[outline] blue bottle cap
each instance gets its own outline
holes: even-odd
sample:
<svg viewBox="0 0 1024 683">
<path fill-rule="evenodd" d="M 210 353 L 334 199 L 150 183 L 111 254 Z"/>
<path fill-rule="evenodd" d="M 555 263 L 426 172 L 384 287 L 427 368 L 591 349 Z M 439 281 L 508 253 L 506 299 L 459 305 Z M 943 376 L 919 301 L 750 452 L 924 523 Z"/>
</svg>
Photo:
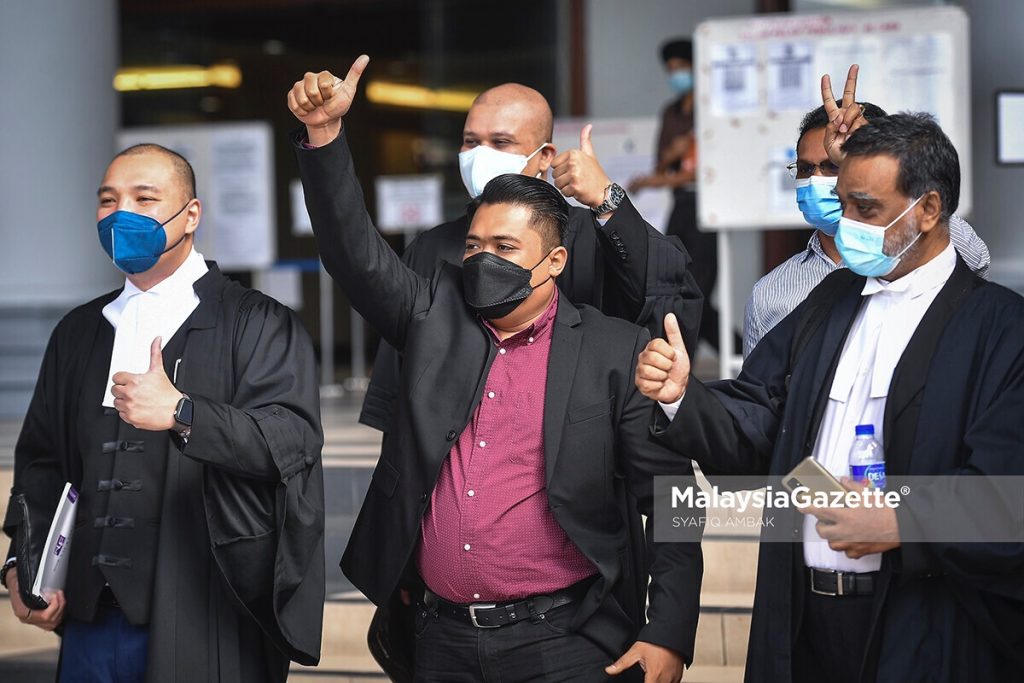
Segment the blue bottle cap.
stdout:
<svg viewBox="0 0 1024 683">
<path fill-rule="evenodd" d="M 865 425 L 857 425 L 855 428 L 855 432 L 857 436 L 867 435 L 872 437 L 875 433 L 873 424 L 867 424 Z"/>
</svg>

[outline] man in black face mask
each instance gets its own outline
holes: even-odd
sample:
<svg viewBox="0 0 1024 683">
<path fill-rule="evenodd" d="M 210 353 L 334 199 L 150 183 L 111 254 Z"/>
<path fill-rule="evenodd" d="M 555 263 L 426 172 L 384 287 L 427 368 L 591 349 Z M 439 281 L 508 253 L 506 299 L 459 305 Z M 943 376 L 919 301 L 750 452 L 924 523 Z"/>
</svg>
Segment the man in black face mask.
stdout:
<svg viewBox="0 0 1024 683">
<path fill-rule="evenodd" d="M 651 406 L 631 384 L 637 356 L 650 334 L 644 329 L 568 301 L 554 284 L 565 267 L 568 206 L 556 188 L 537 178 L 508 173 L 489 181 L 474 205 L 462 269 L 446 264 L 429 280 L 404 265 L 378 234 L 367 215 L 341 124 L 366 57 L 358 59 L 345 81 L 328 84 L 314 94 L 312 113 L 289 95 L 290 108 L 307 127 L 294 140 L 308 208 L 326 268 L 358 309 L 404 357 L 393 425 L 341 564 L 344 572 L 376 605 L 385 604 L 402 588 L 416 601 L 415 681 L 597 681 L 622 674 L 621 680 L 677 682 L 693 655 L 702 567 L 699 543 L 650 544 L 650 567 L 636 567 L 626 549 L 628 530 L 641 515 L 652 513 L 653 482 L 644 472 L 659 471 L 664 452 L 651 445 L 647 430 Z M 643 611 L 650 577 L 649 623 Z"/>
</svg>

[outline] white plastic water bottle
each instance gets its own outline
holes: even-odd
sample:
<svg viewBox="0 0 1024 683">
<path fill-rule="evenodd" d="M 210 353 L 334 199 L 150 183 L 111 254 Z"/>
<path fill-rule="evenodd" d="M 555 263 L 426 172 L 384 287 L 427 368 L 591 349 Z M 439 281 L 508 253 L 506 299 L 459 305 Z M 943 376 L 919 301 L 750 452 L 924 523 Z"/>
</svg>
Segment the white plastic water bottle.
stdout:
<svg viewBox="0 0 1024 683">
<path fill-rule="evenodd" d="M 871 487 L 884 490 L 886 483 L 886 475 L 884 457 L 882 446 L 874 437 L 874 426 L 869 424 L 855 426 L 856 438 L 851 449 L 849 459 L 851 478 L 858 483 L 866 480 Z"/>
</svg>

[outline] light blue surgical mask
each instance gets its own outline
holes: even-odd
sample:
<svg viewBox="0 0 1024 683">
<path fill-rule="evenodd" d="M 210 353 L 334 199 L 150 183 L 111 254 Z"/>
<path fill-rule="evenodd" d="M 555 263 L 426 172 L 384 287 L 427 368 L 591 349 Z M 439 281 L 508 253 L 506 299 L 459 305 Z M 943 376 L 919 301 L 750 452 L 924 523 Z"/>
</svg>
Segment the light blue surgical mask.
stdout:
<svg viewBox="0 0 1024 683">
<path fill-rule="evenodd" d="M 834 191 L 838 178 L 818 175 L 813 175 L 809 178 L 796 179 L 796 197 L 798 206 L 806 222 L 830 236 L 835 236 L 842 213 L 839 200 Z"/>
<path fill-rule="evenodd" d="M 870 277 L 883 277 L 891 273 L 899 264 L 903 254 L 912 247 L 921 236 L 919 231 L 910 243 L 897 254 L 892 256 L 887 255 L 883 252 L 885 232 L 906 215 L 925 196 L 923 195 L 911 203 L 908 207 L 887 225 L 882 227 L 860 222 L 844 217 L 840 218 L 835 244 L 843 260 L 848 268 L 859 275 Z"/>
<path fill-rule="evenodd" d="M 673 92 L 680 95 L 684 95 L 690 92 L 693 88 L 693 79 L 692 70 L 688 69 L 678 69 L 670 72 L 668 78 L 669 85 Z"/>
</svg>

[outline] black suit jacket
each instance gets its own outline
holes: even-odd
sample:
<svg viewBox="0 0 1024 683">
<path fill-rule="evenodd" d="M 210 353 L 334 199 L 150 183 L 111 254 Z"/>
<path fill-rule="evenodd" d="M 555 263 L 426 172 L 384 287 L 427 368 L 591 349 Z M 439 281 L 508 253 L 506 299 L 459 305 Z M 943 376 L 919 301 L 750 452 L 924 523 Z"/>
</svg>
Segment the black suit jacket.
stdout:
<svg viewBox="0 0 1024 683">
<path fill-rule="evenodd" d="M 404 356 L 394 420 L 342 562 L 343 572 L 377 605 L 385 604 L 399 585 L 420 535 L 420 522 L 429 503 L 441 465 L 478 404 L 496 348 L 480 320 L 464 302 L 461 270 L 446 264 L 429 280 L 405 266 L 379 235 L 367 215 L 344 135 L 315 151 L 295 145 L 308 208 L 325 267 L 350 298 L 354 307 Z M 697 621 L 702 563 L 699 543 L 651 545 L 650 624 L 642 624 L 643 600 L 636 590 L 626 522 L 652 510 L 653 486 L 649 474 L 673 464 L 648 436 L 651 404 L 638 393 L 632 380 L 637 356 L 650 337 L 646 329 L 608 317 L 589 307 L 576 308 L 563 298 L 559 304 L 552 336 L 543 425 L 549 505 L 557 521 L 601 575 L 582 602 L 574 623 L 613 655 L 620 654 L 636 637 L 677 650 L 690 663 Z M 630 494 L 638 501 L 638 510 L 625 509 Z"/>
<path fill-rule="evenodd" d="M 610 316 L 633 322 L 648 329 L 653 336 L 662 336 L 663 317 L 669 312 L 675 312 L 688 348 L 696 347 L 704 297 L 689 270 L 690 256 L 677 237 L 663 235 L 646 223 L 626 196 L 610 219 L 602 225 L 588 208 L 570 207 L 570 217 L 565 243 L 570 258 L 558 280 L 559 289 L 573 303 L 590 305 Z M 429 279 L 444 262 L 461 267 L 469 218 L 464 215 L 427 231 L 416 238 L 403 255 L 404 264 Z M 388 430 L 398 389 L 399 355 L 385 340 L 379 346 L 370 383 L 364 401 L 360 422 L 384 432 Z"/>
<path fill-rule="evenodd" d="M 958 258 L 956 268 L 920 322 L 894 370 L 884 414 L 884 449 L 889 489 L 898 489 L 901 475 L 1024 475 L 1024 299 L 1000 286 L 980 279 Z M 931 681 L 1020 680 L 1024 661 L 1024 547 L 1020 544 L 935 542 L 905 544 L 884 554 L 874 605 L 869 657 L 834 664 L 861 668 L 860 681 Z M 841 269 L 831 274 L 799 307 L 766 335 L 746 360 L 739 378 L 705 385 L 692 379 L 674 420 L 657 434 L 669 445 L 698 462 L 707 475 L 784 475 L 813 450 L 836 369 L 847 336 L 862 303 L 865 279 Z M 806 585 L 801 543 L 761 543 L 746 680 L 772 682 L 792 680 L 792 649 L 800 629 Z M 895 512 L 902 532 L 938 518 L 937 510 L 961 505 L 982 524 L 1000 511 L 985 507 L 986 501 L 958 498 L 953 476 L 926 487 L 915 484 L 914 495 L 905 497 Z M 791 359 L 791 352 L 816 298 L 832 285 L 837 285 L 802 353 Z M 777 508 L 769 511 L 785 529 L 798 512 Z"/>
</svg>

